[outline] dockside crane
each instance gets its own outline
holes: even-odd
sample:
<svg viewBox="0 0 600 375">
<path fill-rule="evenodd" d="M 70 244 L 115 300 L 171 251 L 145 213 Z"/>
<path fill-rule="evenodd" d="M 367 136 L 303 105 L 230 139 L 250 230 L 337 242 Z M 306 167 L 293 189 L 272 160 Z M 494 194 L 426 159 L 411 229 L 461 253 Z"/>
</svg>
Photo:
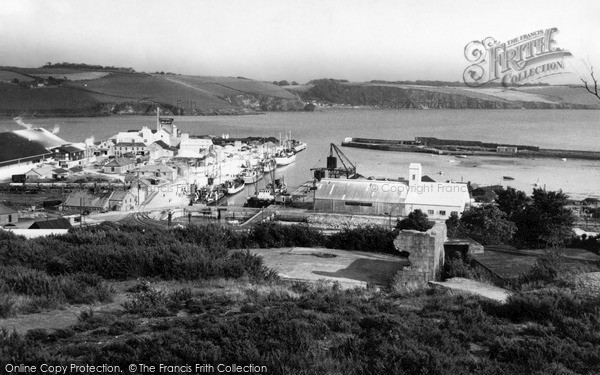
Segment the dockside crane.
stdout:
<svg viewBox="0 0 600 375">
<path fill-rule="evenodd" d="M 356 167 L 337 145 L 331 142 L 329 155 L 327 158 L 327 167 L 310 168 L 312 172 L 313 170 L 314 176 L 319 181 L 323 178 L 344 178 L 351 179 L 360 177 L 356 172 Z M 342 166 L 338 168 L 338 158 L 340 161 Z"/>
</svg>

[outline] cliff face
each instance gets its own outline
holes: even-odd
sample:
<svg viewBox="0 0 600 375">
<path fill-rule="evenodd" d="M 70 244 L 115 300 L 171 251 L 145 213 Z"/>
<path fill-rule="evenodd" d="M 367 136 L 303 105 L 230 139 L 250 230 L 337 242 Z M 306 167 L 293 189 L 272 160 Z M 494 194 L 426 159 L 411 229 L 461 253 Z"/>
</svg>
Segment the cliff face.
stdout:
<svg viewBox="0 0 600 375">
<path fill-rule="evenodd" d="M 270 96 L 253 94 L 241 94 L 239 95 L 222 97 L 222 99 L 233 105 L 247 110 L 267 112 L 268 111 L 300 111 L 304 109 L 305 105 L 303 102 L 296 98 L 292 99 Z"/>
<path fill-rule="evenodd" d="M 439 88 L 433 87 L 421 88 L 417 86 L 404 86 L 369 84 L 359 84 L 347 83 L 334 80 L 325 79 L 314 81 L 314 87 L 300 94 L 303 99 L 309 101 L 319 101 L 328 103 L 345 104 L 356 106 L 369 106 L 381 108 L 406 109 L 439 109 L 443 108 L 452 109 L 576 109 L 598 108 L 592 105 L 560 101 L 536 100 L 508 100 L 492 96 L 475 90 L 471 91 L 459 88 Z"/>
</svg>

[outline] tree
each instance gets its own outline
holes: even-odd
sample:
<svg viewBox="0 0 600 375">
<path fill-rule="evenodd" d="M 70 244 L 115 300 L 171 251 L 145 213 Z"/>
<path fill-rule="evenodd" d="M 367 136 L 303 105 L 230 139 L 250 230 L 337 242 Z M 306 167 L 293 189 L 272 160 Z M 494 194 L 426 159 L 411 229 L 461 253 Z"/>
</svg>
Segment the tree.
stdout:
<svg viewBox="0 0 600 375">
<path fill-rule="evenodd" d="M 496 206 L 491 204 L 488 204 L 477 207 L 473 207 L 468 210 L 464 211 L 460 219 L 460 227 L 465 235 L 484 245 L 492 245 L 508 243 L 511 240 L 517 229 L 515 224 L 507 219 L 506 213 L 501 210 Z"/>
<path fill-rule="evenodd" d="M 571 210 L 566 207 L 568 203 L 568 196 L 561 191 L 551 191 L 547 192 L 541 189 L 534 189 L 531 203 L 521 214 L 516 215 L 514 219 L 518 229 L 515 238 L 520 246 L 536 248 L 555 247 L 563 246 L 572 238 L 572 230 L 575 219 Z"/>
<path fill-rule="evenodd" d="M 587 91 L 594 96 L 599 99 L 600 99 L 600 94 L 598 90 L 598 82 L 594 75 L 593 66 L 590 68 L 590 72 L 591 78 L 593 82 L 593 88 L 590 86 L 592 85 L 587 83 L 589 82 L 582 78 L 581 79 L 584 84 Z"/>
<path fill-rule="evenodd" d="M 278 84 L 280 86 L 286 86 L 290 85 L 288 81 L 286 80 L 281 80 L 283 81 L 279 81 Z"/>
<path fill-rule="evenodd" d="M 513 220 L 514 216 L 523 212 L 528 205 L 530 204 L 531 200 L 525 192 L 517 190 L 511 187 L 506 188 L 508 189 L 500 189 L 494 190 L 497 196 L 495 201 L 499 209 L 506 213 L 509 220 Z"/>
<path fill-rule="evenodd" d="M 397 229 L 402 230 L 411 230 L 426 231 L 433 227 L 433 223 L 428 220 L 428 215 L 424 213 L 419 209 L 409 213 L 408 217 L 398 221 L 397 225 Z"/>
<path fill-rule="evenodd" d="M 447 233 L 448 237 L 461 237 L 463 234 L 462 226 L 457 212 L 452 212 L 450 216 L 445 222 L 447 229 Z"/>
</svg>

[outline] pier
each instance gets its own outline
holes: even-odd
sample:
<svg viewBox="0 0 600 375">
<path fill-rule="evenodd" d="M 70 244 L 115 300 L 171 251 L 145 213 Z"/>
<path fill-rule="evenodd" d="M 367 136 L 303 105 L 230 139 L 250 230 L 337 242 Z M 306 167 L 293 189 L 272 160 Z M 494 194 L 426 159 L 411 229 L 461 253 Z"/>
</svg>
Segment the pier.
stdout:
<svg viewBox="0 0 600 375">
<path fill-rule="evenodd" d="M 575 159 L 594 160 L 600 160 L 600 152 L 594 151 L 559 149 L 544 149 L 537 146 L 527 145 L 504 144 L 476 141 L 472 141 L 441 139 L 430 137 L 416 137 L 415 140 L 395 140 L 364 138 L 347 138 L 342 142 L 342 146 L 387 151 L 406 152 L 425 153 L 441 155 L 468 156 L 488 156 L 511 157 L 540 158 Z"/>
</svg>

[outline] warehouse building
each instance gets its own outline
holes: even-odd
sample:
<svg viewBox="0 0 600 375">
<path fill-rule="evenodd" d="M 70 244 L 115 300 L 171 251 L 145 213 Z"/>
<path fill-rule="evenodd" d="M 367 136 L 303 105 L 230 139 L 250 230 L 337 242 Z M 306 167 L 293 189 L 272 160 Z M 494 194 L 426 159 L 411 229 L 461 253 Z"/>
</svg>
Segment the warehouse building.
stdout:
<svg viewBox="0 0 600 375">
<path fill-rule="evenodd" d="M 317 183 L 315 194 L 315 212 L 322 212 L 373 215 L 384 215 L 398 217 L 406 216 L 414 210 L 420 209 L 432 219 L 445 220 L 454 212 L 461 214 L 470 204 L 470 197 L 467 185 L 462 183 L 440 183 L 428 181 L 423 181 L 421 164 L 413 163 L 409 166 L 409 180 L 396 180 L 392 181 L 384 180 L 352 179 L 323 179 Z"/>
</svg>

